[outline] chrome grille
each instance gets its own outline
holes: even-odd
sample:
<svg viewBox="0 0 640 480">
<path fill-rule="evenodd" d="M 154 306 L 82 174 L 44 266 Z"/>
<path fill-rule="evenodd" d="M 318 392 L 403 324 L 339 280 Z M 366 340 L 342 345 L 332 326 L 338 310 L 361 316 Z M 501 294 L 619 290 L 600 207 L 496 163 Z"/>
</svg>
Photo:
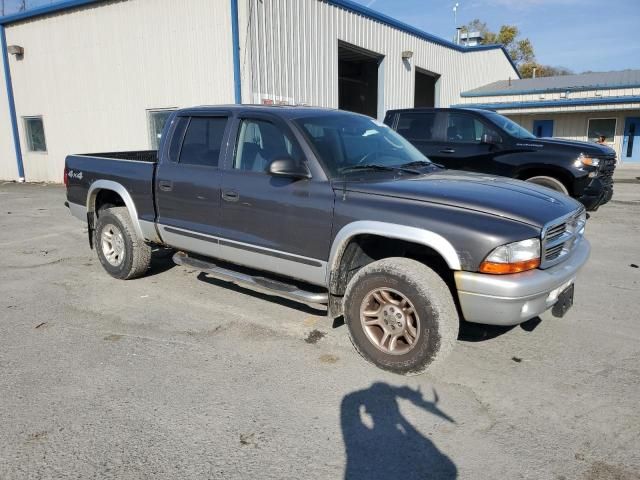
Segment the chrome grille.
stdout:
<svg viewBox="0 0 640 480">
<path fill-rule="evenodd" d="M 550 242 L 556 239 L 566 232 L 566 225 L 567 224 L 563 223 L 552 227 L 547 231 L 546 238 L 547 242 Z"/>
<path fill-rule="evenodd" d="M 572 213 L 554 221 L 545 226 L 542 233 L 542 249 L 541 268 L 548 268 L 561 262 L 570 253 L 580 240 L 583 234 L 585 224 L 581 216 L 584 212 L 584 209 L 580 209 Z"/>
</svg>

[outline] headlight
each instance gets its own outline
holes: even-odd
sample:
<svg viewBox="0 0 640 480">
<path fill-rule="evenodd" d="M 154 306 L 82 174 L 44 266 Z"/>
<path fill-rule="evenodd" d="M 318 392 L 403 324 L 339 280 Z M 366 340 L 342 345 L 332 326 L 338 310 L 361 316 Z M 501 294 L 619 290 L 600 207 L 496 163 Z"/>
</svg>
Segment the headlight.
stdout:
<svg viewBox="0 0 640 480">
<path fill-rule="evenodd" d="M 495 248 L 485 259 L 480 266 L 480 272 L 491 274 L 508 274 L 521 272 L 537 268 L 540 264 L 540 241 L 537 237 L 512 243 Z"/>
<path fill-rule="evenodd" d="M 587 219 L 587 215 L 586 211 L 582 211 L 578 218 L 578 231 L 580 235 L 584 234 L 584 232 L 586 225 Z"/>
<path fill-rule="evenodd" d="M 598 167 L 600 163 L 600 159 L 589 156 L 581 153 L 578 158 L 576 164 L 578 164 L 578 166 L 587 166 Z"/>
</svg>

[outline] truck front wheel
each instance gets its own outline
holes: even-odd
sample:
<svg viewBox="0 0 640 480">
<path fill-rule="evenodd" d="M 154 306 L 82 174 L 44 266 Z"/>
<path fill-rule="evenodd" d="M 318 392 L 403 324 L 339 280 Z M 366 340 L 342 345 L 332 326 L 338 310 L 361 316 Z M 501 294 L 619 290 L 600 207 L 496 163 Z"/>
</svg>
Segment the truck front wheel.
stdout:
<svg viewBox="0 0 640 480">
<path fill-rule="evenodd" d="M 355 348 L 366 360 L 383 369 L 403 375 L 413 375 L 421 373 L 434 364 L 442 360 L 452 349 L 458 335 L 459 319 L 451 293 L 442 278 L 426 265 L 407 258 L 388 258 L 369 264 L 358 271 L 348 284 L 344 299 L 345 322 L 348 327 L 351 340 Z"/>
<path fill-rule="evenodd" d="M 148 269 L 151 258 L 151 247 L 138 237 L 126 207 L 112 207 L 100 211 L 96 224 L 94 242 L 98 257 L 104 269 L 113 277 L 119 279 L 132 279 L 144 275 Z"/>
<path fill-rule="evenodd" d="M 543 186 L 564 194 L 569 195 L 568 191 L 565 185 L 559 180 L 555 178 L 547 176 L 534 176 L 525 180 L 528 182 Z"/>
</svg>

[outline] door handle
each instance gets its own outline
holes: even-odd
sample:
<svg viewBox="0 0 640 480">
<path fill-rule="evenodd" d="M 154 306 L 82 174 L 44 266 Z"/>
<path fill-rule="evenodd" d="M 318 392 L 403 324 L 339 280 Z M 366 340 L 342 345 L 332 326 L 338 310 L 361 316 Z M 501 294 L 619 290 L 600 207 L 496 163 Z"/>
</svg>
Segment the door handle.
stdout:
<svg viewBox="0 0 640 480">
<path fill-rule="evenodd" d="M 222 199 L 229 202 L 237 202 L 240 198 L 238 193 L 232 190 L 222 191 Z"/>
<path fill-rule="evenodd" d="M 173 187 L 173 185 L 171 181 L 159 181 L 159 189 L 163 191 L 168 192 L 172 191 Z"/>
<path fill-rule="evenodd" d="M 455 149 L 449 148 L 445 148 L 447 149 L 440 150 L 440 153 L 446 153 L 448 154 L 455 153 Z"/>
</svg>

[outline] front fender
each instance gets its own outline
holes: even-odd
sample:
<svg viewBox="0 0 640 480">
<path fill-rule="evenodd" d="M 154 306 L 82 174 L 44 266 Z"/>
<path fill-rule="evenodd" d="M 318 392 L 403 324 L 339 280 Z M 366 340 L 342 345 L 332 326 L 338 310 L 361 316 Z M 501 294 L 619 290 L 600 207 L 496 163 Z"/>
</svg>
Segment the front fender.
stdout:
<svg viewBox="0 0 640 480">
<path fill-rule="evenodd" d="M 343 253 L 350 240 L 357 235 L 366 234 L 418 243 L 431 248 L 440 254 L 451 270 L 461 270 L 461 261 L 454 247 L 446 238 L 430 230 L 386 222 L 365 220 L 352 222 L 342 227 L 335 237 L 331 248 L 327 272 L 327 285 L 330 285 L 331 276 L 338 268 Z"/>
</svg>

